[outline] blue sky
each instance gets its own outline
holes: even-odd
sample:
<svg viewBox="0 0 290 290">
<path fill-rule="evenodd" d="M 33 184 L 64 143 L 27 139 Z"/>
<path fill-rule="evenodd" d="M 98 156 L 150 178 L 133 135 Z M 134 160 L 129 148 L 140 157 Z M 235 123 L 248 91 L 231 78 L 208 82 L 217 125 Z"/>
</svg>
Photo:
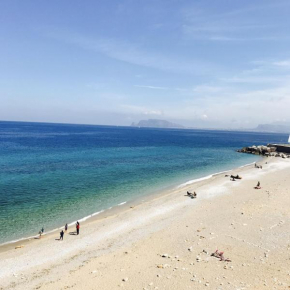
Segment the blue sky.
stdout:
<svg viewBox="0 0 290 290">
<path fill-rule="evenodd" d="M 270 1 L 206 1 L 149 0 L 99 1 L 23 1 L 5 0 L 0 2 L 0 120 L 11 120 L 99 124 L 128 125 L 141 119 L 153 118 L 170 120 L 187 126 L 219 128 L 251 128 L 260 123 L 289 122 L 290 96 L 290 20 L 289 16 L 290 2 L 282 0 Z"/>
</svg>

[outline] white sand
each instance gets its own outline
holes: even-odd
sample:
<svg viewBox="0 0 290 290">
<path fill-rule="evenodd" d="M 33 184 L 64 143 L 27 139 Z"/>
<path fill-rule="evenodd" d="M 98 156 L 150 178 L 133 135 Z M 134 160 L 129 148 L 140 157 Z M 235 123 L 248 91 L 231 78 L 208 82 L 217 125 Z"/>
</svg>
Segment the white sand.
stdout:
<svg viewBox="0 0 290 290">
<path fill-rule="evenodd" d="M 224 174 L 174 190 L 169 194 L 136 206 L 131 210 L 128 204 L 127 210 L 107 218 L 82 225 L 79 236 L 65 234 L 64 241 L 57 241 L 58 233 L 27 243 L 20 249 L 2 250 L 0 254 L 0 289 L 120 289 L 200 289 L 206 287 L 210 289 L 284 289 L 290 289 L 290 210 L 290 159 L 267 158 L 262 170 L 250 166 L 230 172 L 241 175 L 243 179 L 232 182 Z M 223 262 L 209 255 L 217 249 L 225 251 L 225 257 L 229 257 L 233 262 Z M 198 199 L 191 199 L 183 195 L 189 190 L 198 192 Z M 262 189 L 258 190 L 253 189 L 259 179 Z M 163 259 L 162 254 L 170 256 Z"/>
</svg>

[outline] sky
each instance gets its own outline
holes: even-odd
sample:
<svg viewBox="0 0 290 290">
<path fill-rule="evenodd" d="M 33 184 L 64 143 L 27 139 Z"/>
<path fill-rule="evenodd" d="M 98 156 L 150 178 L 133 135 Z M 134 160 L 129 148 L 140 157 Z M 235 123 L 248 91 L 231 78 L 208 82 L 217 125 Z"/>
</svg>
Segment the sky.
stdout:
<svg viewBox="0 0 290 290">
<path fill-rule="evenodd" d="M 189 1 L 175 0 L 140 0 L 58 1 L 2 0 L 0 6 L 0 120 L 115 125 L 128 125 L 143 119 L 161 119 L 175 122 L 189 127 L 242 129 L 253 128 L 259 124 L 290 121 L 290 16 L 290 1 L 222 0 L 193 0 Z"/>
</svg>

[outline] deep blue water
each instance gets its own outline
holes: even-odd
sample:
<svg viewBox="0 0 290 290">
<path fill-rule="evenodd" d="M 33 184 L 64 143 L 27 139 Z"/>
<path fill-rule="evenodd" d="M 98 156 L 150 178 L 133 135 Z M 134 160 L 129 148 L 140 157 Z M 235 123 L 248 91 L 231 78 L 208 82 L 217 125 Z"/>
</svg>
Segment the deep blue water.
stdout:
<svg viewBox="0 0 290 290">
<path fill-rule="evenodd" d="M 284 134 L 271 134 L 219 131 L 151 129 L 138 128 L 36 123 L 10 122 L 0 122 L 0 216 L 1 228 L 0 243 L 9 241 L 36 234 L 43 225 L 47 231 L 118 204 L 200 177 L 246 164 L 257 160 L 257 156 L 236 153 L 235 150 L 244 146 L 281 142 L 285 142 L 288 136 Z"/>
</svg>

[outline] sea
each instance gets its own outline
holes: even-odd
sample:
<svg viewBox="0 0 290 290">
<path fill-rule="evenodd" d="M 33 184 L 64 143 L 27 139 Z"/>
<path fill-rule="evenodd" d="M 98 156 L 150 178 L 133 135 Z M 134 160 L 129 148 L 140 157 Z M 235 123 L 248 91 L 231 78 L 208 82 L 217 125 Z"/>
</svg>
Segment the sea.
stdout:
<svg viewBox="0 0 290 290">
<path fill-rule="evenodd" d="M 43 226 L 46 233 L 67 224 L 71 224 L 78 220 L 82 221 L 109 209 L 152 194 L 164 191 L 201 178 L 206 178 L 213 174 L 259 161 L 259 156 L 237 153 L 236 150 L 245 146 L 281 142 L 286 142 L 288 137 L 284 134 L 182 129 L 162 129 L 127 127 L 20 122 L 2 122 L 0 124 L 0 219 L 1 227 L 0 244 L 11 242 L 36 235 Z"/>
</svg>

